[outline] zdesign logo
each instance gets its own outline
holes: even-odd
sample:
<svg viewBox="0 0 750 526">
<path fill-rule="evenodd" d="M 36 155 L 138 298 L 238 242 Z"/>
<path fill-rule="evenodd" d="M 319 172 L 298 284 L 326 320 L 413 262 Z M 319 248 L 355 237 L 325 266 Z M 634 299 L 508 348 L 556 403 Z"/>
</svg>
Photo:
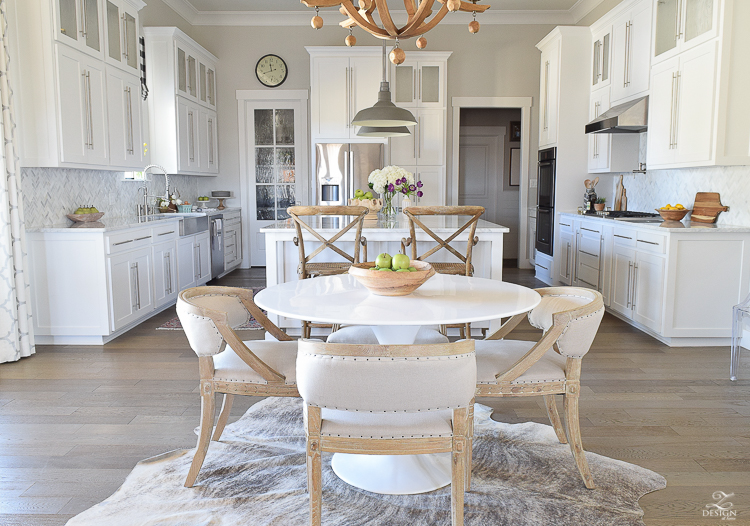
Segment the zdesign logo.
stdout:
<svg viewBox="0 0 750 526">
<path fill-rule="evenodd" d="M 718 502 L 708 504 L 704 507 L 709 508 L 703 510 L 703 517 L 721 517 L 721 520 L 732 521 L 736 520 L 737 511 L 733 510 L 733 503 L 728 501 L 728 499 L 734 496 L 734 493 L 727 494 L 721 491 L 717 491 L 713 493 L 712 498 Z"/>
</svg>

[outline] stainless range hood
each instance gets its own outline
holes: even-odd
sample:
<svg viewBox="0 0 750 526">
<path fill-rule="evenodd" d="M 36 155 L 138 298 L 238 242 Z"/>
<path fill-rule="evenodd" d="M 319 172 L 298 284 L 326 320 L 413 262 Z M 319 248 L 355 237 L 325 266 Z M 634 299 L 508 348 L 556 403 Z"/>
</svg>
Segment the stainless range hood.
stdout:
<svg viewBox="0 0 750 526">
<path fill-rule="evenodd" d="M 647 130 L 648 118 L 648 95 L 641 98 L 613 107 L 585 126 L 585 134 L 596 133 L 640 133 Z"/>
</svg>

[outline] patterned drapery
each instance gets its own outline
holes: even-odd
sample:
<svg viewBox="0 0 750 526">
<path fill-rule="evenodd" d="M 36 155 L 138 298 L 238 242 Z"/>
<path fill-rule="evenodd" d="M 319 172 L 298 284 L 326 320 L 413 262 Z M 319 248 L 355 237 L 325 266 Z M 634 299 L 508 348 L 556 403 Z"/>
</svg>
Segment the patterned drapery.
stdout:
<svg viewBox="0 0 750 526">
<path fill-rule="evenodd" d="M 0 136 L 2 143 L 0 150 L 0 363 L 18 360 L 35 352 L 29 299 L 30 295 L 22 202 L 20 171 L 12 103 L 12 92 L 9 80 L 8 27 L 5 0 L 0 0 L 0 93 L 1 113 Z"/>
</svg>

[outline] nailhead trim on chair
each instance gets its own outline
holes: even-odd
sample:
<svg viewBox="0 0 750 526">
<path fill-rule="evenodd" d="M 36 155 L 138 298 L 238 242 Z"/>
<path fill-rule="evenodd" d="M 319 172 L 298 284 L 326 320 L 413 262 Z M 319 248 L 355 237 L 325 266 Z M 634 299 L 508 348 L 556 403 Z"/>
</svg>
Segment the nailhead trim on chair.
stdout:
<svg viewBox="0 0 750 526">
<path fill-rule="evenodd" d="M 580 320 L 598 315 L 604 308 L 603 306 L 601 309 L 591 314 L 584 316 L 579 317 L 574 320 L 570 320 L 566 325 L 558 339 L 562 337 L 566 332 L 570 326 L 570 324 L 574 321 Z M 586 353 L 579 355 L 570 355 L 566 354 L 562 356 L 564 356 L 578 359 L 582 359 Z"/>
<path fill-rule="evenodd" d="M 199 356 L 213 356 L 220 353 L 224 342 L 223 338 L 218 330 L 215 325 L 212 319 L 208 317 L 199 316 L 192 313 L 188 313 L 188 315 L 199 320 L 203 321 L 207 320 L 210 322 L 211 326 L 217 335 L 219 336 L 220 340 L 218 347 L 216 351 L 209 354 L 203 353 L 199 354 Z"/>
</svg>

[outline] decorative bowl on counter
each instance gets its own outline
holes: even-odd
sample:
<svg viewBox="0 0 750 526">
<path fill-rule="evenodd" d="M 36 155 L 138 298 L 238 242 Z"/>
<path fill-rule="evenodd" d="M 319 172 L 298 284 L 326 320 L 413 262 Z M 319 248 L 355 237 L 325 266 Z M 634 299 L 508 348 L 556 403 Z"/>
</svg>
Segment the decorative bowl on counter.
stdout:
<svg viewBox="0 0 750 526">
<path fill-rule="evenodd" d="M 377 219 L 377 213 L 382 209 L 383 205 L 383 199 L 359 199 L 355 198 L 353 199 L 349 199 L 348 202 L 349 206 L 363 206 L 368 208 L 368 212 L 364 219 L 369 219 L 373 218 Z"/>
<path fill-rule="evenodd" d="M 661 209 L 655 209 L 665 221 L 680 221 L 684 218 L 687 213 L 691 212 L 691 209 L 684 208 L 686 209 L 669 210 Z"/>
<path fill-rule="evenodd" d="M 412 293 L 434 275 L 435 271 L 429 263 L 415 260 L 411 260 L 410 265 L 418 270 L 411 272 L 381 271 L 369 270 L 376 266 L 376 262 L 368 262 L 351 265 L 348 273 L 353 276 L 373 294 L 383 296 L 403 296 Z"/>
<path fill-rule="evenodd" d="M 105 212 L 96 212 L 98 213 L 80 214 L 66 214 L 67 218 L 77 223 L 90 222 L 96 222 L 100 220 L 103 216 Z"/>
</svg>

